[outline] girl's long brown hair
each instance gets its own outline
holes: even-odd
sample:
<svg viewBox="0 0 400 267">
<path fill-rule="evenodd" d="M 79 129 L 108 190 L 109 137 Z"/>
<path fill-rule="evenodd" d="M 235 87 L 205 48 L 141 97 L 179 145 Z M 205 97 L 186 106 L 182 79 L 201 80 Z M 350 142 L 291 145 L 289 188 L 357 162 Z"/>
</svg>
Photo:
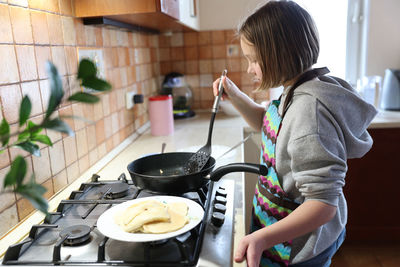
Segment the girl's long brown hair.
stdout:
<svg viewBox="0 0 400 267">
<path fill-rule="evenodd" d="M 238 34 L 248 40 L 255 47 L 257 59 L 263 74 L 263 78 L 259 89 L 265 89 L 277 87 L 287 82 L 292 80 L 314 65 L 317 61 L 319 53 L 319 44 L 318 31 L 312 18 L 307 11 L 294 2 L 290 1 L 270 1 L 246 19 L 244 23 L 239 27 Z"/>
</svg>

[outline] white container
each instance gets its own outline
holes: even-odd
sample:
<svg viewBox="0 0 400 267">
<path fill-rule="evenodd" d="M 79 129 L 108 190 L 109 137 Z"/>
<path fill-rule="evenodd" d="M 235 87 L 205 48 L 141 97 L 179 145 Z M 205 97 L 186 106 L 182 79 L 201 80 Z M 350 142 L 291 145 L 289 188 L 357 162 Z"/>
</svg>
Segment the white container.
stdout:
<svg viewBox="0 0 400 267">
<path fill-rule="evenodd" d="M 155 136 L 167 136 L 173 134 L 174 130 L 174 121 L 173 112 L 172 95 L 162 95 L 149 98 L 149 112 L 151 127 L 151 134 Z"/>
</svg>

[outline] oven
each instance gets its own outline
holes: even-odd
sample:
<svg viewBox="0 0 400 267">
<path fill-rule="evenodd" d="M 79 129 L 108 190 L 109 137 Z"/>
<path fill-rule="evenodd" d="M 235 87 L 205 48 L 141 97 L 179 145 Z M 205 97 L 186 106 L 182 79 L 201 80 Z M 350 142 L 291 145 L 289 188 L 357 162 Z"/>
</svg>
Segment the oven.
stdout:
<svg viewBox="0 0 400 267">
<path fill-rule="evenodd" d="M 128 200 L 158 195 L 138 188 L 122 173 L 117 179 L 109 180 L 94 174 L 89 182 L 81 184 L 79 190 L 72 192 L 68 199 L 61 201 L 56 211 L 49 214 L 42 224 L 32 226 L 28 236 L 22 242 L 10 245 L 3 258 L 2 264 L 10 266 L 54 266 L 58 265 L 71 266 L 205 266 L 232 266 L 233 231 L 233 209 L 235 185 L 234 180 L 222 179 L 217 182 L 210 182 L 195 192 L 188 192 L 179 196 L 193 200 L 202 206 L 205 212 L 202 221 L 193 229 L 176 237 L 152 242 L 123 242 L 106 237 L 99 232 L 96 224 L 100 215 L 111 207 Z"/>
</svg>

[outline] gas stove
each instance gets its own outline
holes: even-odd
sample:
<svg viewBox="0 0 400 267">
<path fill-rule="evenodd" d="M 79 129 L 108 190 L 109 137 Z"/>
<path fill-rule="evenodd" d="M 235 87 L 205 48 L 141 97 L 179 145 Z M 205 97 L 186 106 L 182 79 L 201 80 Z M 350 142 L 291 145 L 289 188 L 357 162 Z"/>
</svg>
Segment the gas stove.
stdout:
<svg viewBox="0 0 400 267">
<path fill-rule="evenodd" d="M 159 241 L 149 242 L 124 242 L 107 238 L 99 232 L 96 225 L 98 217 L 109 208 L 125 201 L 149 196 L 153 196 L 158 194 L 138 189 L 123 173 L 115 180 L 101 180 L 99 175 L 93 175 L 90 182 L 81 184 L 79 190 L 72 192 L 69 199 L 61 201 L 56 211 L 49 214 L 42 224 L 32 226 L 28 237 L 21 242 L 10 246 L 4 256 L 2 264 L 12 266 L 53 266 L 57 265 L 74 266 L 205 266 L 232 266 L 233 224 L 234 181 L 222 179 L 218 182 L 210 182 L 195 192 L 188 192 L 179 196 L 188 198 L 195 201 L 203 207 L 205 211 L 202 222 L 190 231 L 175 237 Z"/>
</svg>

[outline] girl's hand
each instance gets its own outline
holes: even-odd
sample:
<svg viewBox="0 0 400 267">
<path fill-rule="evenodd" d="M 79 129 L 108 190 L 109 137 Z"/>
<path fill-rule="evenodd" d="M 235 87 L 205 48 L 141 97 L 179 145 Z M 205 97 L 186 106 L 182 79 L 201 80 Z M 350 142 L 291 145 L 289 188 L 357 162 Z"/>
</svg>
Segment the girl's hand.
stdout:
<svg viewBox="0 0 400 267">
<path fill-rule="evenodd" d="M 222 81 L 223 83 L 224 90 L 223 92 L 222 99 L 226 98 L 227 96 L 229 97 L 233 97 L 236 93 L 240 91 L 240 90 L 228 77 L 224 77 Z M 213 90 L 214 96 L 218 95 L 218 89 L 219 83 L 221 78 L 217 78 L 213 83 Z"/>
<path fill-rule="evenodd" d="M 235 250 L 234 259 L 237 262 L 242 262 L 246 258 L 248 267 L 259 267 L 261 257 L 264 250 L 268 248 L 265 238 L 262 234 L 262 231 L 258 230 L 244 237 L 240 242 L 236 251 Z"/>
</svg>

